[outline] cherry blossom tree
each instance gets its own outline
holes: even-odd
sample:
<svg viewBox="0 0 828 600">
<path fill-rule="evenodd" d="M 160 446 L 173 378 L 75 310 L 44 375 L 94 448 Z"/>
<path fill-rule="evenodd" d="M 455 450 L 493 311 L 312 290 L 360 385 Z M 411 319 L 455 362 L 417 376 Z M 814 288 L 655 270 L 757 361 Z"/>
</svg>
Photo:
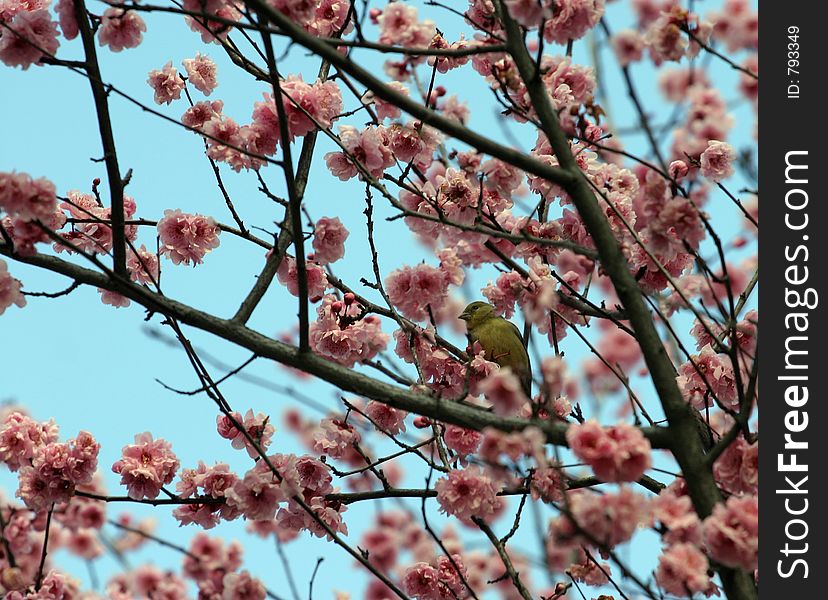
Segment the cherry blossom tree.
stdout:
<svg viewBox="0 0 828 600">
<path fill-rule="evenodd" d="M 330 0 L 187 0 L 158 3 L 0 0 L 0 59 L 8 69 L 67 70 L 87 80 L 102 150 L 97 177 L 62 190 L 50 178 L 48 163 L 35 173 L 0 164 L 0 315 L 60 302 L 80 288 L 97 289 L 101 312 L 134 307 L 179 347 L 198 386 L 190 391 L 159 386 L 158 394 L 203 396 L 216 424 L 202 439 L 246 460 L 242 470 L 223 462 L 183 464 L 170 440 L 123 425 L 125 444 L 114 464 L 102 464 L 94 416 L 74 438 L 24 402 L 5 406 L 0 424 L 0 459 L 17 483 L 0 504 L 0 583 L 7 598 L 281 598 L 246 566 L 242 545 L 209 531 L 229 521 L 244 521 L 249 535 L 270 539 L 290 574 L 283 547 L 302 536 L 316 536 L 364 572 L 366 599 L 445 600 L 472 598 L 757 598 L 758 506 L 756 243 L 758 220 L 755 152 L 737 146 L 752 135 L 753 119 L 734 119 L 733 102 L 756 110 L 758 87 L 758 12 L 747 0 L 726 0 L 719 9 L 698 13 L 692 0 L 482 0 L 425 3 Z M 190 136 L 214 177 L 213 199 L 132 197 L 136 178 L 152 178 L 119 160 L 126 145 L 110 112 L 116 103 L 165 123 L 169 136 Z M 518 327 L 534 365 L 531 397 L 480 343 L 469 344 L 459 314 L 466 303 L 482 298 Z M 203 269 L 232 240 L 258 257 L 244 290 L 209 282 L 236 309 L 218 314 L 168 290 L 184 269 Z M 224 390 L 254 362 L 277 362 L 274 382 L 314 380 L 337 392 L 338 404 L 274 405 L 262 413 Z M 139 94 L 112 83 L 108 53 L 133 53 L 157 19 L 175 20 L 191 30 L 189 55 L 128 76 L 145 84 Z M 191 534 L 185 547 L 157 535 L 149 523 L 125 514 L 111 519 L 112 505 L 171 507 L 173 519 Z M 91 563 L 111 553 L 123 568 L 89 591 L 52 555 L 60 548 Z M 193 334 L 210 336 L 252 354 L 240 365 L 220 365 L 192 340 Z M 137 548 L 154 543 L 178 550 L 182 560 L 167 570 L 126 560 Z M 277 298 L 292 324 L 284 333 L 252 325 L 265 296 Z M 221 81 L 226 69 L 245 79 L 246 113 L 225 109 Z M 18 267 L 39 269 L 68 284 L 59 292 L 34 291 L 14 275 Z M 278 219 L 251 220 L 253 199 L 232 193 L 238 181 L 251 182 Z M 341 197 L 318 200 L 316 172 L 343 189 Z M 377 507 L 368 517 L 349 519 L 348 508 L 369 502 Z M 624 550 L 642 536 L 651 536 L 643 559 Z M 385 228 L 396 230 L 397 252 L 377 241 Z M 284 439 L 292 435 L 305 450 L 291 453 Z M 658 85 L 644 85 L 636 73 L 647 69 Z M 356 212 L 363 226 L 357 232 L 344 215 Z M 624 86 L 607 88 L 611 69 Z"/>
</svg>

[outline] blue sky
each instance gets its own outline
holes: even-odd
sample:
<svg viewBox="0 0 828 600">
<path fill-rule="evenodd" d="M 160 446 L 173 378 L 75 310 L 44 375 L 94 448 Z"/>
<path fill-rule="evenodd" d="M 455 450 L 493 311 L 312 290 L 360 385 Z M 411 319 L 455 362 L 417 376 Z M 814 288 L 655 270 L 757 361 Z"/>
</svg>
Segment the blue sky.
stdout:
<svg viewBox="0 0 828 600">
<path fill-rule="evenodd" d="M 183 389 L 199 387 L 183 352 L 147 336 L 147 328 L 167 334 L 155 318 L 145 324 L 145 313 L 136 305 L 121 310 L 102 306 L 94 289 L 80 289 L 58 301 L 30 297 L 26 309 L 10 308 L 0 319 L 0 398 L 23 403 L 39 419 L 54 417 L 66 438 L 82 429 L 90 430 L 102 444 L 100 463 L 111 492 L 118 492 L 117 479 L 108 469 L 134 434 L 147 430 L 170 441 L 184 466 L 194 466 L 198 460 L 224 461 L 243 471 L 249 462 L 215 434 L 215 408 L 206 396 L 178 396 L 163 389 L 155 379 Z M 102 165 L 89 159 L 102 155 L 88 82 L 78 75 L 57 67 L 34 67 L 25 72 L 4 67 L 0 69 L 0 114 L 4 115 L 4 134 L 0 149 L 0 169 L 24 171 L 53 180 L 61 196 L 71 189 L 89 190 L 93 177 L 106 178 Z M 127 192 L 136 199 L 140 217 L 158 218 L 166 207 L 207 214 L 227 223 L 231 221 L 197 137 L 114 96 L 110 103 L 121 168 L 134 170 Z M 103 78 L 144 103 L 154 106 L 145 74 L 171 60 L 176 66 L 199 51 L 207 53 L 219 64 L 219 87 L 211 97 L 225 101 L 225 112 L 240 122 L 249 122 L 252 105 L 267 88 L 236 71 L 217 46 L 207 46 L 175 15 L 145 15 L 148 27 L 142 46 L 116 54 L 100 50 Z M 232 315 L 262 267 L 264 253 L 224 233 L 220 247 L 195 269 L 164 264 L 166 294 L 222 316 Z M 345 260 L 335 266 L 337 275 L 353 285 L 370 270 L 370 258 L 365 233 L 362 186 L 354 181 L 343 184 L 328 174 L 321 156 L 334 147 L 321 136 L 304 203 L 313 217 L 339 216 L 351 232 Z M 295 577 L 304 591 L 317 557 L 326 557 L 314 587 L 322 598 L 335 589 L 357 592 L 367 579 L 339 549 L 305 535 L 290 545 Z M 283 409 L 297 405 L 295 399 L 233 379 L 222 386 L 234 409 L 271 413 L 278 424 L 273 446 L 280 451 L 303 451 L 278 420 Z M 438 82 L 470 103 L 472 127 L 502 139 L 496 107 L 476 74 L 467 67 L 441 77 Z M 390 212 L 377 201 L 377 241 L 383 273 L 424 258 L 433 262 L 400 221 L 381 222 Z M 235 174 L 222 165 L 226 185 L 244 221 L 273 231 L 283 211 L 259 194 L 254 173 Z M 295 322 L 296 302 L 283 288 L 274 285 L 252 318 L 250 325 L 274 337 Z M 283 578 L 269 542 L 246 538 L 246 567 L 274 589 L 284 591 Z M 634 125 L 635 118 L 616 65 L 604 54 L 604 78 L 611 98 L 604 99 L 617 126 Z M 658 122 L 671 111 L 658 94 L 652 68 L 636 64 L 631 69 L 643 101 Z M 62 278 L 8 261 L 27 291 L 57 291 L 70 283 Z M 187 330 L 194 343 L 229 364 L 240 364 L 249 354 L 212 337 Z M 733 106 L 736 125 L 730 142 L 739 147 L 752 146 L 752 110 L 744 101 Z M 727 234 L 739 226 L 740 216 L 724 197 L 714 195 L 706 208 Z M 167 509 L 153 510 L 160 534 L 183 544 L 197 530 L 177 528 Z M 314 80 L 319 61 L 294 48 L 286 71 Z M 320 381 L 299 382 L 303 392 L 333 409 L 337 406 L 337 391 Z M 729 101 L 737 99 L 735 73 L 714 61 L 711 74 Z M 279 384 L 298 384 L 279 366 L 259 361 L 247 371 Z M 364 504 L 346 512 L 353 544 L 374 507 Z M 150 545 L 141 556 L 161 566 L 179 565 L 175 552 Z M 610 4 L 607 17 L 615 32 L 631 21 L 626 2 Z M 452 39 L 457 21 L 414 1 Z M 587 354 L 572 334 L 563 343 L 573 366 Z M 271 165 L 262 174 L 275 192 L 283 191 L 281 171 Z M 529 521 L 515 544 L 537 556 Z M 243 535 L 241 522 L 224 524 L 211 532 L 229 538 Z M 65 41 L 58 54 L 65 59 L 80 58 L 80 43 Z M 645 139 L 625 137 L 627 150 L 647 154 Z M 495 271 L 472 274 L 473 291 L 497 276 Z M 182 101 L 158 109 L 176 119 L 186 109 Z M 590 62 L 585 42 L 575 43 L 574 61 Z M 535 137 L 507 124 L 526 147 L 534 145 Z M 107 557 L 97 566 L 103 578 L 117 566 Z M 85 566 L 66 560 L 74 575 L 87 581 Z M 651 556 L 653 539 L 644 535 L 641 556 Z M 154 234 L 146 230 L 138 240 L 152 246 Z M 422 485 L 419 469 L 408 483 Z M 703 2 L 704 14 L 721 2 Z M 346 110 L 357 106 L 353 97 L 346 96 Z M 4 475 L 8 493 L 13 493 L 13 481 Z M 739 190 L 746 182 L 734 180 L 730 189 Z M 120 507 L 110 506 L 110 515 L 118 514 Z M 434 522 L 441 522 L 433 505 Z"/>
</svg>

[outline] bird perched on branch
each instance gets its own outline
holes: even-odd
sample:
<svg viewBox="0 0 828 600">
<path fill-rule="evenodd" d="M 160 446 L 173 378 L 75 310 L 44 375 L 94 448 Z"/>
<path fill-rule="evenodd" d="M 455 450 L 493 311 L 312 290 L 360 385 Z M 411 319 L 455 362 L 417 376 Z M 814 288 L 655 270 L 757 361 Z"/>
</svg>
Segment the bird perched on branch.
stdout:
<svg viewBox="0 0 828 600">
<path fill-rule="evenodd" d="M 531 390 L 532 384 L 530 360 L 519 329 L 511 322 L 495 314 L 494 307 L 484 301 L 476 301 L 469 304 L 459 316 L 466 324 L 471 343 L 478 342 L 485 352 L 485 358 L 503 367 L 510 367 L 512 371 L 518 378 L 527 397 L 531 399 Z"/>
</svg>

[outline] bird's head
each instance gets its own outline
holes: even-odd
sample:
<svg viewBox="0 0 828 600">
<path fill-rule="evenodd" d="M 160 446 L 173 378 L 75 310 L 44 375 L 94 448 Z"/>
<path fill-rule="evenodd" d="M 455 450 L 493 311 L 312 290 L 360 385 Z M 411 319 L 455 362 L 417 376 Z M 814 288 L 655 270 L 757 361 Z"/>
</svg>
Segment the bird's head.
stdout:
<svg viewBox="0 0 828 600">
<path fill-rule="evenodd" d="M 467 328 L 471 329 L 495 315 L 493 306 L 483 301 L 476 301 L 468 304 L 458 318 L 467 322 Z"/>
</svg>

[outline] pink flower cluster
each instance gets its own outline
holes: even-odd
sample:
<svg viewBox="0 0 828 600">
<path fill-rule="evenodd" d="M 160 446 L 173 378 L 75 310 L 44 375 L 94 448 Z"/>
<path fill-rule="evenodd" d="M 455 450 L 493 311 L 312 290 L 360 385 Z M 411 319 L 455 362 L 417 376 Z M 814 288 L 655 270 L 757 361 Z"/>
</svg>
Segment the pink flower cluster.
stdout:
<svg viewBox="0 0 828 600">
<path fill-rule="evenodd" d="M 299 75 L 290 75 L 281 83 L 282 99 L 288 129 L 287 134 L 291 141 L 296 137 L 304 136 L 317 128 L 317 124 L 324 129 L 330 128 L 333 122 L 342 111 L 343 106 L 340 89 L 335 82 L 318 80 L 312 84 L 306 83 Z M 260 140 L 257 144 L 263 154 L 273 154 L 277 145 L 281 143 L 278 111 L 272 94 L 265 93 L 263 101 L 255 103 L 252 117 L 253 121 L 251 126 Z"/>
<path fill-rule="evenodd" d="M 448 448 L 462 457 L 475 454 L 480 446 L 483 436 L 480 432 L 454 425 L 448 424 L 445 428 L 443 439 Z"/>
<path fill-rule="evenodd" d="M 544 39 L 551 43 L 566 44 L 571 40 L 579 39 L 595 26 L 603 15 L 605 6 L 604 0 L 555 0 L 555 7 L 552 18 L 545 21 L 544 32 Z"/>
<path fill-rule="evenodd" d="M 469 591 L 464 582 L 467 572 L 460 555 L 454 553 L 450 558 L 444 555 L 437 558 L 433 563 L 419 562 L 408 567 L 403 574 L 401 584 L 403 591 L 410 596 L 418 600 L 461 600 L 469 595 Z"/>
<path fill-rule="evenodd" d="M 345 253 L 345 241 L 348 239 L 349 233 L 338 217 L 323 217 L 318 219 L 314 227 L 314 232 L 312 245 L 314 250 L 313 260 L 322 265 L 326 265 L 335 262 L 343 257 Z"/>
<path fill-rule="evenodd" d="M 30 11 L 25 9 L 16 13 L 9 23 L 4 23 L 3 34 L 0 38 L 0 61 L 11 67 L 19 66 L 26 71 L 32 64 L 39 64 L 45 54 L 54 56 L 59 46 L 57 23 L 53 22 L 44 2 L 44 7 Z M 4 22 L 1 14 L 0 16 L 0 22 Z"/>
<path fill-rule="evenodd" d="M 57 204 L 55 187 L 52 182 L 42 177 L 35 180 L 26 173 L 0 172 L 0 212 L 5 212 L 9 217 L 16 218 L 26 221 L 39 220 L 46 222 L 52 217 Z"/>
<path fill-rule="evenodd" d="M 436 32 L 435 24 L 431 20 L 419 21 L 417 9 L 403 2 L 390 2 L 376 19 L 380 29 L 379 43 L 399 45 L 411 48 L 423 48 L 428 46 Z"/>
<path fill-rule="evenodd" d="M 234 583 L 227 578 L 235 573 L 242 567 L 243 549 L 241 544 L 235 540 L 227 544 L 219 537 L 210 537 L 202 532 L 198 532 L 192 538 L 188 550 L 182 561 L 182 573 L 198 587 L 198 596 L 206 598 L 232 598 L 232 595 L 224 595 L 226 590 L 225 583 Z M 153 594 L 147 597 L 157 597 Z M 170 597 L 164 595 L 160 597 Z M 180 596 L 171 596 L 177 598 Z"/>
<path fill-rule="evenodd" d="M 408 413 L 402 410 L 396 409 L 388 405 L 378 401 L 371 401 L 365 408 L 364 412 L 382 431 L 394 435 L 401 433 L 406 431 L 405 419 Z"/>
<path fill-rule="evenodd" d="M 157 104 L 169 104 L 174 100 L 179 99 L 185 87 L 185 81 L 180 77 L 176 68 L 172 66 L 172 62 L 168 61 L 160 70 L 156 69 L 149 72 L 147 82 L 154 91 L 154 99 Z"/>
<path fill-rule="evenodd" d="M 690 543 L 680 543 L 668 547 L 659 558 L 659 564 L 656 574 L 656 581 L 661 588 L 668 593 L 681 597 L 702 593 L 709 596 L 715 591 L 715 585 L 710 581 L 708 559 L 700 549 Z"/>
<path fill-rule="evenodd" d="M 135 434 L 135 443 L 124 446 L 122 450 L 122 457 L 112 465 L 112 471 L 121 476 L 121 484 L 126 486 L 129 497 L 138 500 L 146 498 L 153 499 L 157 497 L 163 486 L 171 483 L 180 464 L 169 443 L 163 439 L 154 440 L 150 433 Z"/>
<path fill-rule="evenodd" d="M 716 140 L 710 140 L 707 147 L 702 153 L 700 159 L 701 171 L 704 176 L 717 183 L 731 176 L 734 172 L 733 163 L 736 157 L 736 152 L 730 144 Z"/>
<path fill-rule="evenodd" d="M 503 502 L 497 495 L 498 488 L 493 480 L 478 467 L 468 467 L 461 470 L 452 470 L 436 482 L 437 499 L 442 512 L 456 517 L 462 521 L 470 521 L 474 516 L 488 522 L 499 510 Z"/>
<path fill-rule="evenodd" d="M 216 74 L 217 68 L 215 62 L 208 56 L 198 53 L 195 57 L 190 59 L 184 59 L 182 62 L 187 73 L 188 79 L 195 87 L 208 97 L 217 86 Z"/>
<path fill-rule="evenodd" d="M 420 321 L 429 319 L 429 310 L 433 313 L 440 310 L 448 298 L 448 289 L 449 281 L 445 271 L 439 268 L 422 263 L 414 267 L 405 266 L 394 271 L 386 277 L 385 286 L 389 299 L 402 314 L 410 319 Z"/>
<path fill-rule="evenodd" d="M 229 470 L 229 466 L 224 463 L 218 463 L 209 468 L 201 461 L 196 469 L 183 469 L 180 474 L 180 481 L 175 485 L 179 496 L 183 498 L 202 497 L 219 501 L 225 498 L 225 492 L 238 481 L 238 476 Z M 232 520 L 238 517 L 240 513 L 225 502 L 206 502 L 202 504 L 184 504 L 177 507 L 173 512 L 173 516 L 178 520 L 180 525 L 195 524 L 205 529 L 209 529 L 217 525 L 221 519 Z"/>
<path fill-rule="evenodd" d="M 754 494 L 745 496 L 730 496 L 725 504 L 717 504 L 711 515 L 704 520 L 702 527 L 704 542 L 713 560 L 730 567 L 739 568 L 752 572 L 758 567 L 758 498 Z"/>
<path fill-rule="evenodd" d="M 113 236 L 112 229 L 107 223 L 111 221 L 111 208 L 101 206 L 93 195 L 85 194 L 75 190 L 70 190 L 67 194 L 67 199 L 60 204 L 60 208 L 68 212 L 71 217 L 82 222 L 74 224 L 72 230 L 60 235 L 68 244 L 56 243 L 54 247 L 58 252 L 67 251 L 72 252 L 76 249 L 80 251 L 95 254 L 103 254 L 112 250 L 113 242 Z M 125 195 L 123 204 L 125 218 L 129 219 L 133 217 L 137 209 L 134 199 Z M 137 225 L 126 225 L 125 230 L 125 239 L 131 242 L 137 238 Z"/>
<path fill-rule="evenodd" d="M 216 43 L 225 39 L 232 29 L 225 21 L 237 21 L 241 16 L 239 9 L 234 2 L 226 0 L 184 0 L 182 6 L 187 11 L 199 14 L 208 14 L 219 18 L 224 21 L 216 21 L 207 18 L 186 16 L 185 20 L 192 31 L 199 33 L 204 43 Z"/>
<path fill-rule="evenodd" d="M 0 429 L 0 460 L 12 471 L 16 471 L 22 467 L 30 465 L 36 449 L 57 441 L 58 437 L 58 427 L 53 420 L 41 423 L 18 411 L 7 414 Z"/>
<path fill-rule="evenodd" d="M 164 213 L 164 217 L 157 223 L 157 229 L 161 244 L 161 252 L 176 264 L 197 265 L 203 263 L 203 257 L 219 245 L 218 235 L 222 232 L 215 221 L 211 218 L 200 215 L 184 213 L 179 209 L 166 209 Z"/>
<path fill-rule="evenodd" d="M 359 442 L 361 437 L 359 432 L 351 425 L 337 418 L 324 418 L 312 434 L 314 442 L 314 451 L 321 455 L 325 455 L 335 458 L 340 458 L 347 454 L 355 444 Z"/>
<path fill-rule="evenodd" d="M 327 165 L 332 174 L 341 180 L 346 181 L 356 176 L 361 170 L 365 170 L 376 178 L 381 178 L 383 171 L 394 164 L 393 153 L 389 147 L 390 141 L 386 128 L 382 127 L 368 127 L 361 131 L 352 126 L 340 126 L 339 138 L 346 152 L 331 152 L 324 156 Z"/>
<path fill-rule="evenodd" d="M 487 400 L 491 402 L 494 413 L 501 416 L 517 416 L 521 409 L 529 400 L 523 390 L 521 382 L 509 366 L 498 369 L 479 382 L 477 389 L 480 393 L 484 394 Z"/>
<path fill-rule="evenodd" d="M 650 503 L 652 521 L 660 522 L 666 530 L 663 534 L 663 540 L 669 544 L 683 543 L 687 542 L 697 546 L 701 544 L 702 537 L 701 522 L 695 511 L 689 496 L 680 494 L 669 487 Z"/>
<path fill-rule="evenodd" d="M 326 272 L 323 266 L 312 260 L 305 261 L 305 270 L 308 293 L 308 297 L 312 303 L 321 299 L 329 285 Z M 284 255 L 277 271 L 277 278 L 282 285 L 285 285 L 290 293 L 295 296 L 299 297 L 299 273 L 296 260 L 292 256 Z"/>
<path fill-rule="evenodd" d="M 265 451 L 270 445 L 275 428 L 270 421 L 270 417 L 262 413 L 254 415 L 252 409 L 248 409 L 243 418 L 239 412 L 232 412 L 233 419 L 223 414 L 217 416 L 217 429 L 220 436 L 225 439 L 231 440 L 232 446 L 237 449 L 245 449 L 251 458 L 258 458 L 260 454 L 256 447 Z M 234 424 L 233 420 L 244 428 L 244 433 Z"/>
<path fill-rule="evenodd" d="M 599 479 L 608 482 L 628 482 L 637 481 L 651 466 L 651 445 L 638 428 L 624 423 L 605 428 L 592 419 L 582 424 L 571 425 L 566 434 L 567 442 L 576 456 L 591 467 Z"/>
<path fill-rule="evenodd" d="M 357 302 L 346 297 L 345 301 L 337 300 L 334 296 L 326 295 L 322 300 L 317 310 L 317 320 L 311 324 L 309 329 L 311 348 L 318 354 L 342 365 L 351 366 L 358 362 L 371 359 L 388 345 L 389 336 L 381 331 L 381 320 L 374 315 L 364 315 L 362 306 Z"/>
<path fill-rule="evenodd" d="M 26 300 L 21 291 L 22 285 L 20 281 L 12 276 L 8 271 L 6 262 L 0 259 L 0 316 L 4 313 L 6 309 L 13 305 L 16 305 L 21 308 L 26 305 Z"/>
<path fill-rule="evenodd" d="M 759 445 L 758 441 L 751 444 L 740 436 L 729 445 L 714 464 L 713 470 L 718 485 L 731 494 L 758 494 L 759 462 Z"/>
<path fill-rule="evenodd" d="M 325 497 L 334 491 L 329 470 L 325 464 L 312 456 L 270 455 L 267 461 L 261 460 L 240 479 L 224 492 L 228 505 L 249 520 L 264 521 L 275 519 L 278 528 L 288 531 L 306 530 L 319 537 L 330 535 L 320 521 L 332 531 L 348 533 L 341 515 L 346 509 L 345 505 L 328 501 Z M 314 514 L 307 513 L 293 498 L 301 498 Z M 272 464 L 278 476 L 268 466 Z"/>
<path fill-rule="evenodd" d="M 734 52 L 740 49 L 758 49 L 758 12 L 749 0 L 726 0 L 720 10 L 713 11 L 707 15 L 707 19 L 714 23 L 713 36 L 725 43 L 729 52 Z"/>
<path fill-rule="evenodd" d="M 39 445 L 34 448 L 30 466 L 22 466 L 19 470 L 19 486 L 16 495 L 30 508 L 34 510 L 48 509 L 51 505 L 68 501 L 77 487 L 91 482 L 97 468 L 97 460 L 100 446 L 88 432 L 81 431 L 76 438 L 64 443 L 52 441 L 44 445 Z"/>
<path fill-rule="evenodd" d="M 694 408 L 701 409 L 713 405 L 714 399 L 726 406 L 738 409 L 738 397 L 733 369 L 730 358 L 726 355 L 716 353 L 709 343 L 703 347 L 698 355 L 692 355 L 690 359 L 679 367 L 678 385 L 684 397 Z"/>
<path fill-rule="evenodd" d="M 568 494 L 570 516 L 562 516 L 552 522 L 551 526 L 556 539 L 564 541 L 582 540 L 587 544 L 597 543 L 611 548 L 630 539 L 638 527 L 643 524 L 648 514 L 648 504 L 647 499 L 623 486 L 618 493 L 597 494 L 590 491 L 577 490 Z M 581 530 L 589 534 L 589 539 L 582 535 Z"/>
<path fill-rule="evenodd" d="M 143 19 L 137 11 L 123 9 L 116 7 L 109 7 L 104 12 L 101 18 L 101 25 L 98 31 L 98 41 L 100 46 L 109 46 L 111 51 L 116 52 L 137 47 L 143 41 L 143 33 L 147 31 L 146 25 Z"/>
</svg>

